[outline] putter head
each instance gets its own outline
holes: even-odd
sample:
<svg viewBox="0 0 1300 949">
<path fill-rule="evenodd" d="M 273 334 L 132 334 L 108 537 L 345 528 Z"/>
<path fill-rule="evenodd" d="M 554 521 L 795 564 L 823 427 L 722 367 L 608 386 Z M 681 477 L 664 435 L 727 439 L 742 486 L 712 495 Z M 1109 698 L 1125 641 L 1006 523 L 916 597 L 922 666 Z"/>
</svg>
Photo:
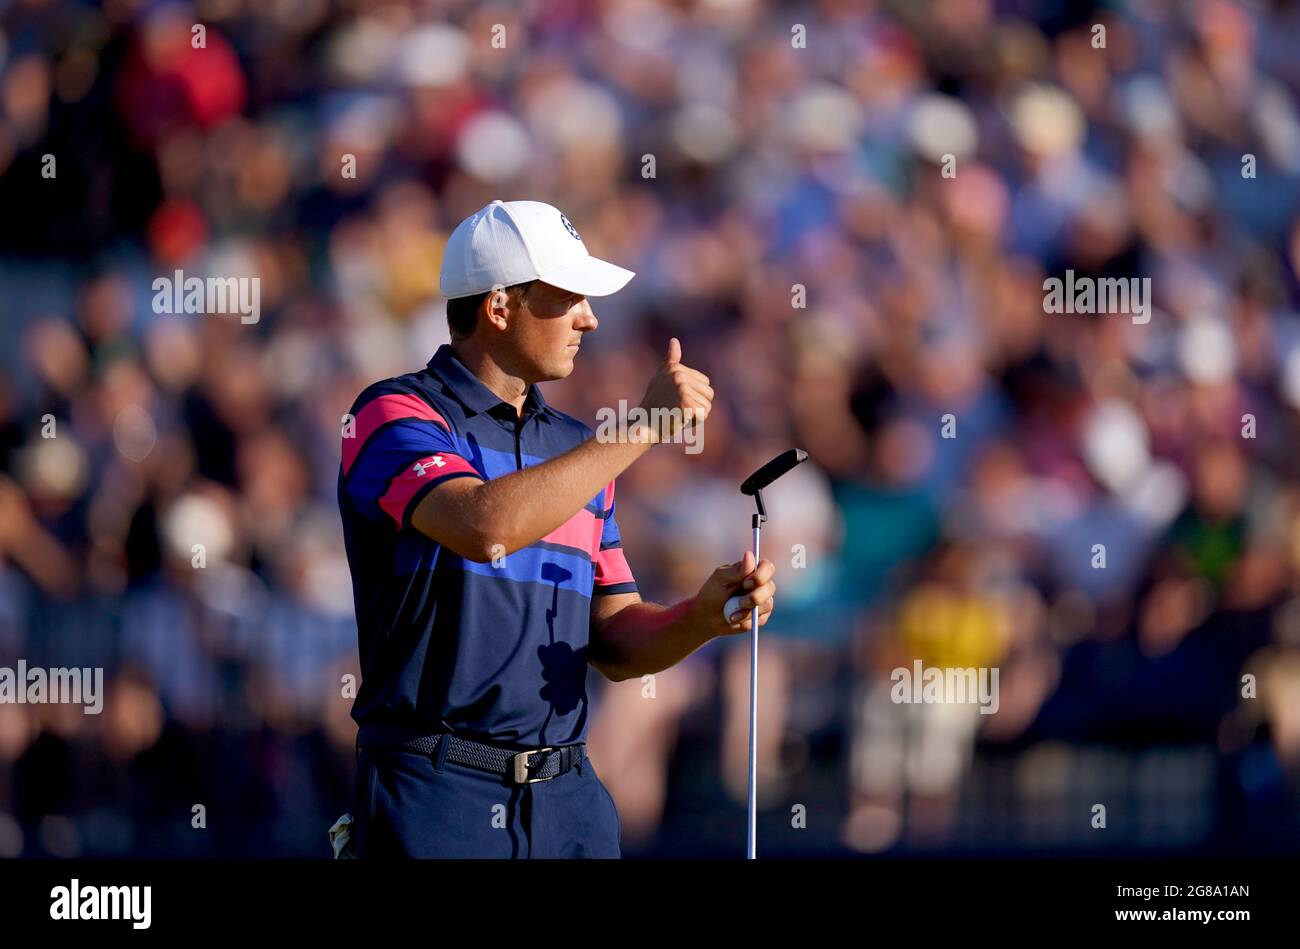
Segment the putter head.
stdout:
<svg viewBox="0 0 1300 949">
<path fill-rule="evenodd" d="M 777 456 L 749 476 L 742 484 L 740 488 L 741 492 L 746 495 L 753 495 L 770 484 L 807 459 L 808 455 L 806 451 L 797 448 L 793 448 Z"/>
</svg>

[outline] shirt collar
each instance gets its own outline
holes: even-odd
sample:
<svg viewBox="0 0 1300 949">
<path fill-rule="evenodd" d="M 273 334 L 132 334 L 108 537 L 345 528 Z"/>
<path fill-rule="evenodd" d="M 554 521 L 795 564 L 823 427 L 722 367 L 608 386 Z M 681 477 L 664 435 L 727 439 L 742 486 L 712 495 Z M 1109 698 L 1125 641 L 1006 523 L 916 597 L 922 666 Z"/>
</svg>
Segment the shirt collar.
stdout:
<svg viewBox="0 0 1300 949">
<path fill-rule="evenodd" d="M 428 363 L 428 369 L 435 372 L 444 385 L 466 408 L 471 414 L 488 413 L 500 406 L 506 406 L 511 418 L 519 418 L 513 406 L 505 402 L 482 382 L 458 357 L 450 344 L 442 344 Z M 546 402 L 538 385 L 532 382 L 528 389 L 522 411 L 522 416 L 525 420 L 536 413 L 548 421 L 556 413 Z"/>
</svg>

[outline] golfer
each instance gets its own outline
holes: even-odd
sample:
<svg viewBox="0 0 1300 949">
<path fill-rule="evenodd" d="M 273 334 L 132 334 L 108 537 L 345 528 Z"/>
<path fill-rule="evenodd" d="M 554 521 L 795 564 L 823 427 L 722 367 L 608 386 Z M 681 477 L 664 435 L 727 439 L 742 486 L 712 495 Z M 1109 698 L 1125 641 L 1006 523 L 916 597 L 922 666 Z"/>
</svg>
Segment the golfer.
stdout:
<svg viewBox="0 0 1300 949">
<path fill-rule="evenodd" d="M 423 370 L 373 384 L 360 395 L 345 422 L 338 494 L 354 591 L 362 678 L 352 714 L 359 725 L 357 783 L 352 836 L 359 857 L 619 857 L 618 811 L 585 753 L 589 706 L 585 686 L 588 663 L 615 682 L 667 669 L 714 637 L 747 631 L 753 609 L 765 624 L 774 602 L 773 564 L 747 553 L 740 562 L 717 568 L 694 597 L 669 607 L 642 602 L 616 524 L 615 477 L 655 445 L 675 439 L 682 424 L 703 425 L 715 394 L 706 375 L 683 364 L 676 338 L 639 404 L 658 424 L 632 427 L 623 442 L 598 442 L 588 426 L 546 404 L 537 383 L 569 376 L 584 336 L 599 325 L 587 298 L 613 294 L 634 274 L 590 255 L 574 226 L 559 210 L 542 202 L 496 200 L 457 225 L 446 247 L 441 273 L 452 343 L 441 346 Z M 724 603 L 738 593 L 741 610 L 724 618 Z"/>
</svg>

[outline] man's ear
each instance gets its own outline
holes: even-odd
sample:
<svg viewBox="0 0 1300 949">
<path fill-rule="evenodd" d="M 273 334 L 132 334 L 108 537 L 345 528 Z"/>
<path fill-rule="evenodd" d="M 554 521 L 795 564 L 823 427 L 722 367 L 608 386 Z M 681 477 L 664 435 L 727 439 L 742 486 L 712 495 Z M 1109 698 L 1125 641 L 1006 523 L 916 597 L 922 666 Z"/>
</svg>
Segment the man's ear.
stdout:
<svg viewBox="0 0 1300 949">
<path fill-rule="evenodd" d="M 509 293 L 501 286 L 495 286 L 485 300 L 488 322 L 499 330 L 506 330 L 508 322 Z"/>
</svg>

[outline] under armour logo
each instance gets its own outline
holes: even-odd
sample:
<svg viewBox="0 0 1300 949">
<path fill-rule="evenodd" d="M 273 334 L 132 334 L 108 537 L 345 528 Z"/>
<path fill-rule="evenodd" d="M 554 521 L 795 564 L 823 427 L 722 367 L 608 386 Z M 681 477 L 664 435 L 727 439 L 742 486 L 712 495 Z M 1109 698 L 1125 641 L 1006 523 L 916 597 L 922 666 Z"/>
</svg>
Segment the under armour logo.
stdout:
<svg viewBox="0 0 1300 949">
<path fill-rule="evenodd" d="M 416 472 L 418 477 L 424 476 L 428 467 L 443 467 L 446 463 L 441 455 L 435 455 L 427 462 L 419 462 L 414 465 L 412 470 Z"/>
<path fill-rule="evenodd" d="M 575 239 L 581 240 L 580 236 L 576 229 L 565 215 L 561 213 L 561 220 L 564 226 Z"/>
</svg>

